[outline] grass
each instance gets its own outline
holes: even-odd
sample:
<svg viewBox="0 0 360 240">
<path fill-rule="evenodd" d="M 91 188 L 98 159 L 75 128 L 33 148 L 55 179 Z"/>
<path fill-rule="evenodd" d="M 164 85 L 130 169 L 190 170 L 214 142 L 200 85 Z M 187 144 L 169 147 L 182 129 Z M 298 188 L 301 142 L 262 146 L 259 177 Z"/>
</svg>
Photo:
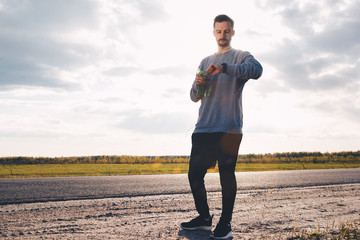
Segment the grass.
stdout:
<svg viewBox="0 0 360 240">
<path fill-rule="evenodd" d="M 264 164 L 240 163 L 242 164 L 237 164 L 236 171 L 265 171 L 286 170 L 295 170 L 316 169 L 327 169 L 348 168 L 358 168 L 360 167 L 360 163 L 345 163 L 347 164 L 341 163 L 268 163 Z"/>
<path fill-rule="evenodd" d="M 338 228 L 332 227 L 333 228 L 326 227 L 325 230 L 321 230 L 320 225 L 316 231 L 306 231 L 301 229 L 294 223 L 295 227 L 293 232 L 293 236 L 287 238 L 287 240 L 343 240 L 359 240 L 360 238 L 360 222 L 354 222 L 350 223 L 344 223 L 337 227 Z"/>
<path fill-rule="evenodd" d="M 188 163 L 169 163 L 167 164 L 155 163 L 153 164 L 51 164 L 17 165 L 0 165 L 0 178 L 12 178 L 35 177 L 48 177 L 71 176 L 92 176 L 115 175 L 134 175 L 157 174 L 168 174 L 187 173 L 188 169 Z M 353 168 L 360 168 L 360 163 L 347 164 L 339 163 L 308 163 L 304 164 L 300 163 L 263 164 L 255 163 L 239 163 L 236 168 L 236 172 L 259 171 L 290 170 L 317 169 Z M 218 172 L 217 168 L 213 169 L 209 169 L 209 172 Z"/>
<path fill-rule="evenodd" d="M 154 164 L 50 164 L 28 165 L 0 165 L 0 178 L 32 177 L 48 177 L 71 176 L 95 176 L 118 175 L 133 175 L 156 174 L 179 173 L 183 173 L 187 172 L 187 164 Z"/>
</svg>

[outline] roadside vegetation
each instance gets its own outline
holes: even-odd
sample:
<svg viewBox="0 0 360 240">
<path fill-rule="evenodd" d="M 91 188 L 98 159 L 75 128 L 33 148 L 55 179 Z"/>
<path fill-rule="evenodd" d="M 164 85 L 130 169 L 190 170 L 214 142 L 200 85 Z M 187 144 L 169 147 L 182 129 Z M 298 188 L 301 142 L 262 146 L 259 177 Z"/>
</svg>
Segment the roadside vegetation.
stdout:
<svg viewBox="0 0 360 240">
<path fill-rule="evenodd" d="M 359 240 L 360 238 L 360 222 L 354 222 L 350 223 L 344 223 L 337 227 L 330 227 L 332 228 L 327 227 L 323 230 L 320 229 L 320 225 L 316 231 L 308 231 L 301 229 L 294 223 L 295 227 L 294 229 L 293 236 L 287 238 L 287 240 Z"/>
<path fill-rule="evenodd" d="M 54 158 L 42 157 L 23 157 L 4 157 L 0 158 L 0 178 L 19 177 L 44 177 L 67 176 L 88 176 L 111 175 L 131 175 L 154 174 L 169 174 L 186 173 L 188 169 L 189 156 L 92 156 L 70 157 L 58 157 Z M 360 168 L 360 151 L 354 152 L 343 152 L 331 153 L 309 152 L 276 153 L 272 154 L 253 154 L 239 155 L 236 171 L 240 172 L 245 171 L 262 171 L 285 170 L 324 169 L 347 168 Z M 209 172 L 215 172 L 219 169 L 209 169 Z"/>
</svg>

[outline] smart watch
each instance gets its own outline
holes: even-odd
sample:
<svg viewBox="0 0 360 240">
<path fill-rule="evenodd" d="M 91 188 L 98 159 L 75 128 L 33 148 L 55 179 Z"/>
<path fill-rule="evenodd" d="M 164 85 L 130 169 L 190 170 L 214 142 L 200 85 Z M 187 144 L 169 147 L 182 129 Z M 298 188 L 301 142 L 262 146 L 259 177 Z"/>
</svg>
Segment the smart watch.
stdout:
<svg viewBox="0 0 360 240">
<path fill-rule="evenodd" d="M 227 64 L 226 63 L 222 63 L 221 65 L 222 67 L 222 73 L 226 73 L 227 71 Z"/>
</svg>

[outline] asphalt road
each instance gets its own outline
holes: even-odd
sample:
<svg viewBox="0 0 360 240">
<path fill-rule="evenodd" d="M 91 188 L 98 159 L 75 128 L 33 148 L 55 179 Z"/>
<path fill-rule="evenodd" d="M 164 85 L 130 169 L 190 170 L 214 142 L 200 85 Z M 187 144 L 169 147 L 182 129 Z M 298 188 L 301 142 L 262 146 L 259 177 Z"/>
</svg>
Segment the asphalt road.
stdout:
<svg viewBox="0 0 360 240">
<path fill-rule="evenodd" d="M 108 198 L 113 197 L 139 196 L 167 194 L 189 193 L 190 189 L 186 174 L 173 174 L 171 175 L 157 175 L 113 176 L 68 177 L 42 178 L 0 179 L 0 205 L 10 204 L 71 200 Z M 354 169 L 316 170 L 282 171 L 260 172 L 242 172 L 236 173 L 238 186 L 239 190 L 294 187 L 300 187 L 343 184 L 360 183 L 360 168 Z M 220 191 L 220 187 L 218 173 L 208 173 L 205 178 L 207 191 Z"/>
</svg>

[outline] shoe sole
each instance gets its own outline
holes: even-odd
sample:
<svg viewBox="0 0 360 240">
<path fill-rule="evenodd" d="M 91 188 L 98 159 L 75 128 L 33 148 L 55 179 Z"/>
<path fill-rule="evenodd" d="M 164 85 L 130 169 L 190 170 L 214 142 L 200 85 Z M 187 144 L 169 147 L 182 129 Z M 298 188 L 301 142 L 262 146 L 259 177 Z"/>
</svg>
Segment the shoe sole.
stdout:
<svg viewBox="0 0 360 240">
<path fill-rule="evenodd" d="M 233 238 L 233 234 L 231 230 L 226 236 L 221 237 L 217 237 L 212 234 L 210 236 L 211 239 L 222 240 L 228 239 L 229 238 Z"/>
<path fill-rule="evenodd" d="M 189 231 L 197 230 L 201 230 L 210 231 L 212 227 L 210 226 L 202 226 L 191 228 L 183 227 L 181 224 L 181 228 L 184 230 L 191 230 Z"/>
</svg>

